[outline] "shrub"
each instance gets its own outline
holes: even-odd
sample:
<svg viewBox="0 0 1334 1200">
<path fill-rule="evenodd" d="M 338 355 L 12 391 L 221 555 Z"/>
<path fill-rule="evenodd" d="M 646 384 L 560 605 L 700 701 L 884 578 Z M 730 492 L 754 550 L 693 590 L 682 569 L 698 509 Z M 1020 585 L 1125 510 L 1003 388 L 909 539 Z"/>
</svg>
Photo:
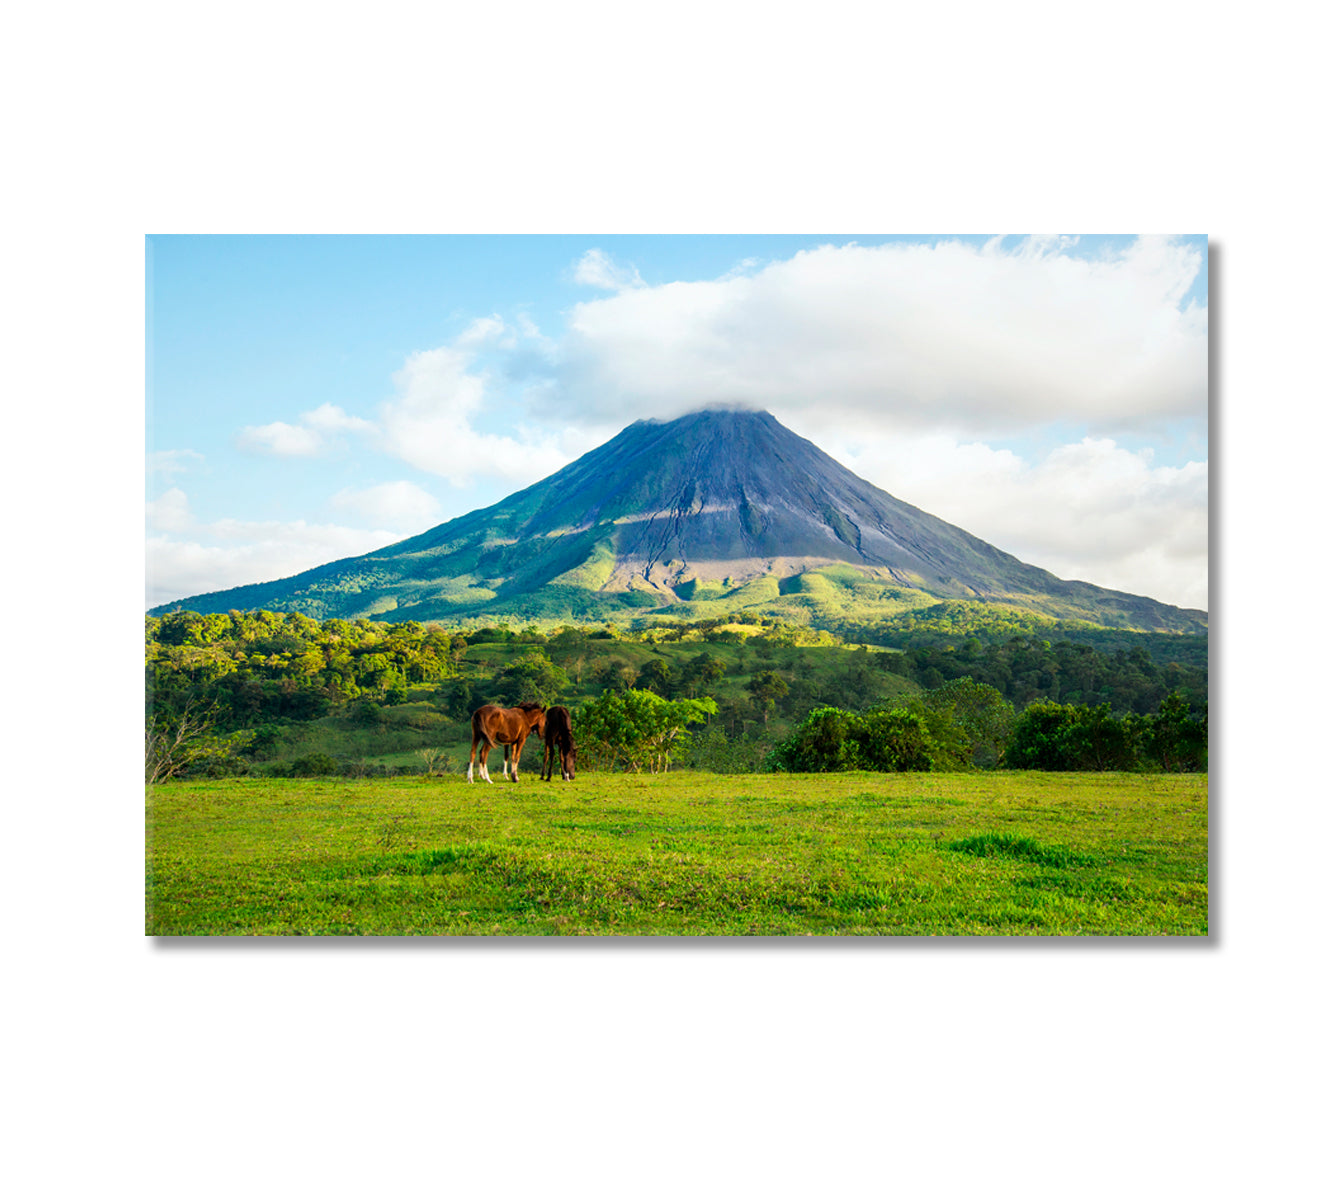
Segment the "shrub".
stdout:
<svg viewBox="0 0 1334 1200">
<path fill-rule="evenodd" d="M 774 747 L 769 759 L 772 770 L 795 772 L 818 772 L 855 769 L 860 765 L 858 748 L 852 737 L 853 715 L 841 709 L 823 707 L 813 711 L 794 733 Z"/>
<path fill-rule="evenodd" d="M 858 715 L 854 729 L 854 739 L 859 749 L 861 761 L 867 769 L 882 771 L 929 771 L 933 768 L 932 744 L 921 716 L 902 709 L 874 709 Z"/>
<path fill-rule="evenodd" d="M 287 772 L 291 777 L 302 778 L 340 775 L 341 771 L 338 761 L 329 754 L 321 752 L 315 752 L 298 757 L 288 768 Z"/>
<path fill-rule="evenodd" d="M 684 764 L 687 768 L 721 774 L 745 774 L 767 770 L 767 756 L 772 748 L 768 743 L 743 737 L 729 738 L 720 724 L 715 723 L 690 739 L 684 757 Z"/>
<path fill-rule="evenodd" d="M 186 765 L 177 777 L 190 780 L 206 779 L 237 778 L 247 776 L 253 770 L 250 761 L 237 755 L 216 755 L 196 760 Z"/>
<path fill-rule="evenodd" d="M 1064 705 L 1049 701 L 1039 701 L 1026 708 L 1018 717 L 1006 749 L 1005 760 L 1008 766 L 1023 769 L 1063 771 L 1098 770 L 1133 770 L 1139 763 L 1138 747 L 1141 722 L 1131 714 L 1121 719 L 1113 717 L 1107 703 L 1093 708 L 1083 705 Z"/>
<path fill-rule="evenodd" d="M 858 769 L 880 771 L 931 770 L 933 765 L 933 746 L 922 718 L 903 709 L 873 709 L 856 715 L 830 706 L 813 711 L 794 733 L 774 747 L 767 762 L 772 770 L 795 772 L 822 772 Z"/>
</svg>

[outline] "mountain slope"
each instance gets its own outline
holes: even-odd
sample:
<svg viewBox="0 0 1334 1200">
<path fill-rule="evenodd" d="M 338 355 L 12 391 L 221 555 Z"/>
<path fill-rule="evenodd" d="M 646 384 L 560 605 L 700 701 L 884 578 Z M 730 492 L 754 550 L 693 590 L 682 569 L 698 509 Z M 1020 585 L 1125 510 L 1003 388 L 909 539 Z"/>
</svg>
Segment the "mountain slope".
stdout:
<svg viewBox="0 0 1334 1200">
<path fill-rule="evenodd" d="M 371 554 L 335 562 L 284 580 L 193 597 L 157 611 L 184 608 L 205 612 L 258 608 L 301 611 L 316 617 L 371 615 L 403 620 L 498 616 L 602 619 L 628 608 L 688 615 L 707 602 L 799 608 L 816 614 L 827 586 L 876 586 L 866 595 L 908 604 L 957 599 L 1008 605 L 1054 617 L 1071 617 L 1113 627 L 1204 632 L 1207 615 L 1083 583 L 1064 581 L 876 488 L 765 413 L 706 409 L 669 422 L 639 421 L 560 471 L 510 497 Z"/>
</svg>

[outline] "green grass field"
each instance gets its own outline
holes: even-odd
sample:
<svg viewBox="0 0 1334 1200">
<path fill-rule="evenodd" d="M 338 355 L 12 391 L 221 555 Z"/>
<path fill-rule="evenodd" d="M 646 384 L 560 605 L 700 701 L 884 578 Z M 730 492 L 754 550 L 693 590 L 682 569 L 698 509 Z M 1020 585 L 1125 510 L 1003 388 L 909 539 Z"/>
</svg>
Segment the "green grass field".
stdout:
<svg viewBox="0 0 1334 1200">
<path fill-rule="evenodd" d="M 149 790 L 147 813 L 147 933 L 155 935 L 240 934 L 657 935 L 1203 935 L 1208 933 L 1208 777 L 1046 773 L 766 775 L 724 776 L 690 772 L 644 775 L 583 773 L 571 784 L 539 782 L 536 757 L 526 756 L 529 769 L 519 784 L 468 784 L 460 777 L 371 780 L 236 780 L 162 785 Z"/>
</svg>

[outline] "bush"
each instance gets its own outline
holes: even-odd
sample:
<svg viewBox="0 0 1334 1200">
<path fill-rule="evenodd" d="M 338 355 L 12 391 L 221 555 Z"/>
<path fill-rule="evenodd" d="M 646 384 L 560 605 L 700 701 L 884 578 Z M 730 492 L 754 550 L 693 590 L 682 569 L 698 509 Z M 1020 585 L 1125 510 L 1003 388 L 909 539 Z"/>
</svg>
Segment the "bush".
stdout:
<svg viewBox="0 0 1334 1200">
<path fill-rule="evenodd" d="M 813 711 L 793 734 L 775 746 L 770 756 L 771 769 L 792 772 L 818 772 L 857 769 L 858 748 L 852 737 L 854 716 L 846 711 L 830 707 L 823 707 Z"/>
<path fill-rule="evenodd" d="M 294 778 L 304 778 L 341 775 L 342 771 L 339 762 L 329 754 L 321 752 L 314 752 L 297 758 L 287 769 L 287 774 Z"/>
<path fill-rule="evenodd" d="M 1091 708 L 1084 705 L 1064 705 L 1049 701 L 1039 701 L 1026 708 L 1017 718 L 1005 754 L 1005 764 L 1013 768 L 1058 771 L 1110 770 L 1134 770 L 1139 764 L 1138 746 L 1142 724 L 1132 713 L 1121 719 L 1113 717 L 1107 704 Z"/>
<path fill-rule="evenodd" d="M 176 777 L 187 780 L 234 778 L 247 776 L 251 773 L 252 765 L 247 759 L 236 755 L 217 755 L 190 762 Z"/>
<path fill-rule="evenodd" d="M 856 715 L 834 707 L 815 709 L 792 735 L 774 747 L 767 762 L 772 770 L 795 772 L 823 772 L 845 770 L 902 771 L 929 771 L 933 765 L 933 746 L 921 717 L 902 709 L 873 709 Z"/>
<path fill-rule="evenodd" d="M 903 709 L 879 710 L 873 709 L 857 716 L 853 735 L 866 769 L 881 771 L 930 771 L 933 766 L 933 746 L 921 717 Z"/>
</svg>

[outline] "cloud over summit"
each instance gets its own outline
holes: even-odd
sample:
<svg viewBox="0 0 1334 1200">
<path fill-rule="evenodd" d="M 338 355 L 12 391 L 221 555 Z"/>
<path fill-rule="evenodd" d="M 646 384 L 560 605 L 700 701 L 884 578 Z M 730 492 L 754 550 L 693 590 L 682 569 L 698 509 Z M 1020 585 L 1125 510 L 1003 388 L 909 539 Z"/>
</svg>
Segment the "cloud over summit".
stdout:
<svg viewBox="0 0 1334 1200">
<path fill-rule="evenodd" d="M 1141 239 L 1104 258 L 1075 257 L 1068 239 L 1027 239 L 1010 249 L 1001 241 L 827 245 L 719 279 L 637 287 L 575 305 L 564 344 L 562 379 L 565 389 L 601 415 L 670 416 L 713 402 L 753 404 L 783 416 L 814 409 L 834 419 L 874 418 L 901 428 L 947 427 L 972 436 L 1009 435 L 1050 421 L 1084 421 L 1097 432 L 1144 420 L 1200 416 L 1206 403 L 1207 314 L 1180 304 L 1202 264 L 1198 250 L 1170 239 Z"/>
</svg>

